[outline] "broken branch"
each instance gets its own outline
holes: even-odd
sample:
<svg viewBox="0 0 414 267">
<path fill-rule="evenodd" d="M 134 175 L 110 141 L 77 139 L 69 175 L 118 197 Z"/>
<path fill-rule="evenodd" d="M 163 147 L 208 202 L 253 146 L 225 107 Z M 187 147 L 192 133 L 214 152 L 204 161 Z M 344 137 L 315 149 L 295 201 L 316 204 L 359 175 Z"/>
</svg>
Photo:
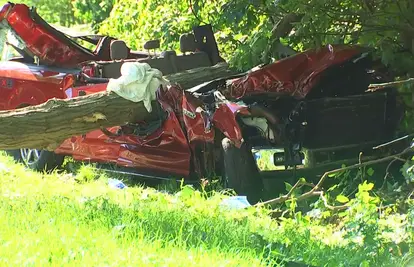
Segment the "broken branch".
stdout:
<svg viewBox="0 0 414 267">
<path fill-rule="evenodd" d="M 383 89 L 395 86 L 397 86 L 405 84 L 410 84 L 414 83 L 414 78 L 409 78 L 409 79 L 398 81 L 384 83 L 376 84 L 372 84 L 368 86 L 368 92 L 372 92 Z"/>
</svg>

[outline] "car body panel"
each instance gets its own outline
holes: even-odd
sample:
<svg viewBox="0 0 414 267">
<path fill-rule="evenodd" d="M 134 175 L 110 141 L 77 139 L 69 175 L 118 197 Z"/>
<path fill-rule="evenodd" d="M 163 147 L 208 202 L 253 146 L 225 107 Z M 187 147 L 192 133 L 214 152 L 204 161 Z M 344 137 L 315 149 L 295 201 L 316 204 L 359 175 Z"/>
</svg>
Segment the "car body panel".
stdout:
<svg viewBox="0 0 414 267">
<path fill-rule="evenodd" d="M 236 118 L 237 115 L 240 114 L 248 115 L 249 113 L 247 106 L 242 106 L 235 103 L 230 102 L 226 102 L 219 105 L 214 114 L 212 118 L 212 121 L 216 128 L 220 130 L 223 134 L 236 144 L 236 146 L 240 147 L 243 141 L 242 132 Z"/>
<path fill-rule="evenodd" d="M 109 137 L 100 130 L 93 131 L 81 136 L 75 136 L 64 141 L 54 152 L 61 154 L 72 155 L 75 160 L 86 161 L 105 162 L 109 162 L 126 167 L 133 167 L 141 170 L 154 171 L 179 175 L 185 177 L 189 175 L 190 165 L 190 157 L 191 153 L 184 133 L 174 113 L 169 113 L 168 118 L 160 129 L 145 138 L 141 138 L 133 135 L 124 135 L 117 137 Z M 107 130 L 115 133 L 120 127 L 112 127 Z"/>
<path fill-rule="evenodd" d="M 347 61 L 361 54 L 361 48 L 356 46 L 329 45 L 318 49 L 312 49 L 270 64 L 250 73 L 244 77 L 234 80 L 230 89 L 230 96 L 234 99 L 239 99 L 247 96 L 264 94 L 265 93 L 272 93 L 276 95 L 283 96 L 289 95 L 298 98 L 304 98 L 312 89 L 318 81 L 319 75 L 321 73 L 330 67 Z"/>
<path fill-rule="evenodd" d="M 72 155 L 77 160 L 87 161 L 110 162 L 126 167 L 132 167 L 148 171 L 155 170 L 162 173 L 171 173 L 185 177 L 189 175 L 190 171 L 190 164 L 191 152 L 186 135 L 174 110 L 173 105 L 180 109 L 176 102 L 182 103 L 182 99 L 177 99 L 177 95 L 182 98 L 183 94 L 179 94 L 177 89 L 172 88 L 168 92 L 158 92 L 158 100 L 163 110 L 167 111 L 167 117 L 159 129 L 147 136 L 141 137 L 131 134 L 129 134 L 113 137 L 108 136 L 100 130 L 93 131 L 81 136 L 73 137 L 66 140 L 55 150 L 56 153 Z M 78 96 L 80 91 L 84 91 L 86 95 L 106 90 L 106 84 L 100 84 L 91 86 L 84 86 L 71 89 L 72 98 Z M 115 134 L 121 127 L 117 126 L 106 129 Z"/>
<path fill-rule="evenodd" d="M 21 4 L 14 4 L 10 9 L 8 13 L 4 19 L 15 32 L 25 43 L 28 49 L 42 61 L 52 65 L 72 67 L 84 61 L 97 59 L 93 52 L 87 50 L 75 45 L 73 42 L 68 42 L 63 34 L 58 35 L 58 31 L 54 30 L 51 26 L 43 25 L 33 20 L 31 11 L 28 6 Z"/>
<path fill-rule="evenodd" d="M 66 86 L 65 79 L 70 71 L 71 70 L 52 68 L 17 62 L 10 61 L 6 62 L 0 62 L 0 109 L 13 109 L 25 105 L 34 105 L 42 103 L 51 98 L 66 98 L 64 91 Z"/>
<path fill-rule="evenodd" d="M 183 119 L 187 133 L 189 143 L 196 142 L 214 142 L 215 134 L 212 123 L 210 117 L 203 109 L 203 103 L 199 101 L 186 92 L 183 96 L 182 105 L 183 115 Z"/>
<path fill-rule="evenodd" d="M 72 40 L 65 34 L 47 23 L 37 14 L 36 10 L 33 10 L 24 4 L 14 4 L 10 3 L 4 5 L 0 14 L 0 18 L 3 24 L 7 24 L 18 35 L 32 55 L 38 57 L 40 61 L 47 65 L 66 67 L 75 67 L 84 62 L 89 61 L 106 61 L 111 60 L 110 56 L 109 47 L 111 42 L 114 38 L 107 36 L 99 36 L 95 49 L 92 51 Z M 131 51 L 129 48 L 128 59 L 136 59 L 149 57 L 147 52 Z"/>
</svg>

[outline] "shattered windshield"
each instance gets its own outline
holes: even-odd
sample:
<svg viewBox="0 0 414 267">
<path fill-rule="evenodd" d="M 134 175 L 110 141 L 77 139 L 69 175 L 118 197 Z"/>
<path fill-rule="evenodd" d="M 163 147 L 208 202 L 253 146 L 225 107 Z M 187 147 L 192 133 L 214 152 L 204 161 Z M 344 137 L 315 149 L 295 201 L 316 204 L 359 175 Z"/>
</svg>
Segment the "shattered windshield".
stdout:
<svg viewBox="0 0 414 267">
<path fill-rule="evenodd" d="M 26 47 L 25 43 L 7 26 L 3 25 L 0 25 L 0 51 L 1 61 L 7 61 L 13 58 L 19 58 L 23 56 L 18 50 L 20 50 L 19 49 L 23 51 Z"/>
<path fill-rule="evenodd" d="M 58 31 L 63 34 L 72 42 L 81 47 L 88 50 L 92 53 L 96 48 L 97 43 L 98 45 L 99 39 L 95 39 L 92 37 L 98 36 L 88 31 L 84 31 L 84 29 L 80 26 L 78 26 L 71 28 L 53 24 L 49 24 L 54 30 Z"/>
</svg>

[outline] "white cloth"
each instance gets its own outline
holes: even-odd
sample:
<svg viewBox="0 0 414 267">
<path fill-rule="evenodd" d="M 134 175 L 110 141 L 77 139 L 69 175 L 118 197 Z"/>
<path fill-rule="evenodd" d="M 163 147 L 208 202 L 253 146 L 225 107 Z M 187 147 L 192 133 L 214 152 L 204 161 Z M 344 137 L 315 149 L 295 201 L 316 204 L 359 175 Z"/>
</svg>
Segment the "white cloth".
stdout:
<svg viewBox="0 0 414 267">
<path fill-rule="evenodd" d="M 146 109 L 150 112 L 152 111 L 151 101 L 156 100 L 156 92 L 159 87 L 168 83 L 162 76 L 162 72 L 157 69 L 153 69 L 148 63 L 130 62 L 122 63 L 121 70 L 121 77 L 117 79 L 110 79 L 110 80 L 107 86 L 107 91 L 112 91 L 124 98 L 134 102 L 138 102 L 143 101 Z"/>
</svg>

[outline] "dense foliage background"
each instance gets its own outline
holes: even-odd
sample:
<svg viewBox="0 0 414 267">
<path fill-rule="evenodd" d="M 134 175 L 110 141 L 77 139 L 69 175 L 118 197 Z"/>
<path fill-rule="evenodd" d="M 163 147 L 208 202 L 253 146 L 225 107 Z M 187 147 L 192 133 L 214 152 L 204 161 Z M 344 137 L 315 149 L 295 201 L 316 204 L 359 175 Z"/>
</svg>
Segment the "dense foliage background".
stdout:
<svg viewBox="0 0 414 267">
<path fill-rule="evenodd" d="M 350 0 L 342 1 L 330 0 L 312 1 L 298 0 L 294 1 L 244 0 L 217 0 L 213 1 L 187 0 L 182 1 L 162 0 L 145 0 L 141 1 L 127 0 L 115 4 L 109 17 L 105 20 L 100 29 L 101 32 L 124 38 L 135 48 L 140 48 L 144 40 L 155 38 L 161 38 L 164 48 L 171 48 L 178 39 L 179 34 L 190 31 L 192 25 L 211 23 L 215 28 L 218 40 L 226 58 L 230 60 L 240 69 L 246 69 L 278 57 L 271 48 L 279 40 L 299 51 L 331 43 L 354 44 L 359 44 L 377 49 L 382 61 L 398 69 L 399 74 L 414 73 L 413 55 L 414 47 L 414 2 L 407 0 L 394 1 L 372 0 Z M 279 24 L 279 29 L 271 30 Z"/>
</svg>

